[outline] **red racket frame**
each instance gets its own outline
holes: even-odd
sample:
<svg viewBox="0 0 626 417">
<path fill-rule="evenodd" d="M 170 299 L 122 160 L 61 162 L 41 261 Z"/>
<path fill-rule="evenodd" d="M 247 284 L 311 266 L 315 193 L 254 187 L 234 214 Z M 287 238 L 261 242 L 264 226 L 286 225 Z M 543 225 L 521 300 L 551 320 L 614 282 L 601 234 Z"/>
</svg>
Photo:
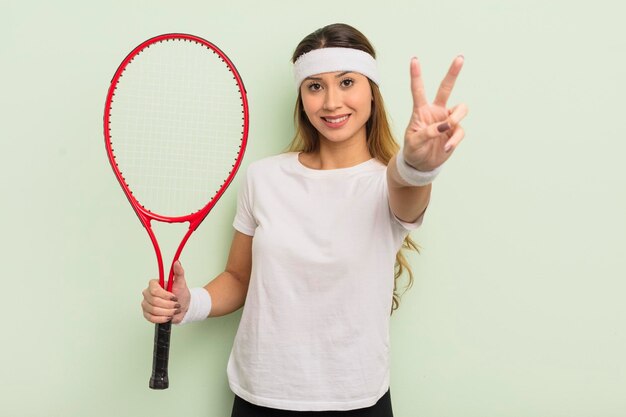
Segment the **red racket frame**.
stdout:
<svg viewBox="0 0 626 417">
<path fill-rule="evenodd" d="M 142 224 L 147 231 L 155 251 L 159 270 L 159 282 L 161 286 L 171 292 L 173 284 L 173 265 L 179 258 L 182 251 L 190 236 L 197 228 L 222 196 L 236 174 L 241 164 L 246 149 L 249 125 L 249 110 L 245 86 L 235 66 L 226 55 L 218 47 L 204 39 L 190 34 L 173 33 L 161 35 L 148 39 L 132 50 L 120 64 L 113 77 L 106 97 L 104 117 L 104 134 L 106 151 L 112 168 L 126 196 Z M 174 39 L 182 39 L 186 41 L 200 43 L 216 53 L 230 69 L 241 95 L 243 119 L 241 144 L 231 172 L 212 199 L 200 210 L 183 216 L 173 217 L 156 214 L 145 208 L 134 196 L 117 164 L 112 146 L 110 131 L 110 118 L 109 114 L 118 81 L 128 65 L 141 51 L 153 44 Z M 168 364 L 171 326 L 171 322 L 155 325 L 153 365 L 149 386 L 154 389 L 165 389 L 169 387 L 168 370 Z M 162 254 L 155 235 L 150 224 L 153 220 L 170 223 L 180 223 L 189 222 L 189 228 L 178 246 L 169 269 L 168 279 L 166 287 Z"/>
<path fill-rule="evenodd" d="M 116 71 L 111 81 L 106 100 L 104 118 L 104 133 L 106 150 L 113 170 L 126 196 L 149 235 L 155 251 L 159 268 L 159 284 L 168 291 L 172 291 L 173 279 L 173 265 L 178 259 L 188 239 L 212 209 L 228 187 L 236 174 L 244 156 L 247 140 L 249 125 L 249 111 L 245 87 L 237 69 L 224 52 L 210 42 L 194 35 L 178 33 L 172 33 L 156 36 L 145 41 L 139 45 L 128 54 Z M 202 44 L 217 53 L 230 69 L 239 87 L 243 106 L 243 134 L 239 152 L 232 171 L 219 190 L 209 203 L 197 212 L 177 217 L 169 217 L 154 213 L 145 208 L 134 196 L 116 162 L 111 140 L 109 124 L 109 110 L 115 94 L 115 89 L 119 79 L 130 62 L 143 50 L 153 44 L 172 39 L 181 39 Z M 176 251 L 169 270 L 167 289 L 165 284 L 163 260 L 160 248 L 151 227 L 151 220 L 172 223 L 180 223 L 189 222 L 189 229 L 183 238 Z"/>
</svg>

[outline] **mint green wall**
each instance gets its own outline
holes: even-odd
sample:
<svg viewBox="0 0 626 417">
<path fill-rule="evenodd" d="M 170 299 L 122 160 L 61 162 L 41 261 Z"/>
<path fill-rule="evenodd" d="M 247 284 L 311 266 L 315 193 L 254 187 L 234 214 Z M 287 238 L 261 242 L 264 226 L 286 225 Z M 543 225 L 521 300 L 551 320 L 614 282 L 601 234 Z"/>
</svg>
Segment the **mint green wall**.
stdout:
<svg viewBox="0 0 626 417">
<path fill-rule="evenodd" d="M 358 26 L 377 47 L 388 109 L 397 133 L 403 132 L 411 108 L 407 67 L 412 54 L 421 58 L 427 90 L 431 98 L 455 54 L 463 53 L 467 60 L 450 103 L 467 102 L 466 139 L 437 181 L 425 225 L 412 235 L 423 247 L 422 255 L 410 257 L 417 279 L 392 320 L 392 392 L 397 417 L 626 416 L 626 334 L 625 277 L 626 194 L 624 104 L 625 32 L 621 2 L 519 1 L 410 1 L 364 2 L 359 0 L 302 2 L 254 1 L 106 1 L 3 2 L 0 11 L 1 113 L 2 256 L 4 330 L 0 347 L 0 415 L 10 417 L 45 416 L 228 416 L 232 399 L 224 370 L 240 314 L 175 329 L 170 366 L 171 389 L 156 393 L 147 388 L 151 361 L 153 328 L 140 315 L 140 292 L 154 272 L 154 257 L 148 239 L 116 183 L 105 156 L 102 134 L 102 110 L 109 81 L 122 57 L 143 39 L 165 32 L 180 31 L 196 34 L 219 44 L 237 64 L 249 92 L 251 111 L 250 143 L 244 164 L 280 151 L 292 135 L 291 113 L 294 96 L 288 57 L 301 37 L 324 24 L 340 21 Z M 183 258 L 191 285 L 202 284 L 223 269 L 232 231 L 231 226 L 238 180 L 189 243 Z"/>
</svg>

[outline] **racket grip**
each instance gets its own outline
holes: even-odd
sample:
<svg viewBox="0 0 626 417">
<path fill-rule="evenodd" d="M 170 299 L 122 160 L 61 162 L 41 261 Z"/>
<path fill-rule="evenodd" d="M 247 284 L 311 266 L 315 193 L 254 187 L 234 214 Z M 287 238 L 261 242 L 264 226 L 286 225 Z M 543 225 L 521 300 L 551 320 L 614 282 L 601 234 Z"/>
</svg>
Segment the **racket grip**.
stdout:
<svg viewBox="0 0 626 417">
<path fill-rule="evenodd" d="M 155 331 L 152 375 L 150 379 L 149 386 L 152 389 L 160 390 L 167 389 L 169 385 L 168 374 L 168 365 L 170 341 L 171 329 L 171 322 L 160 324 L 155 324 Z"/>
</svg>

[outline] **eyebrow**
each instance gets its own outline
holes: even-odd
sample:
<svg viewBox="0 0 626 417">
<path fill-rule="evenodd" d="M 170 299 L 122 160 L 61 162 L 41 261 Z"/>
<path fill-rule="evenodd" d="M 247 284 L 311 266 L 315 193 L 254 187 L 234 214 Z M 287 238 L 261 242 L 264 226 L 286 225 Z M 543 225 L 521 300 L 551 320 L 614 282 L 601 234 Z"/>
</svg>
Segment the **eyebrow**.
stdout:
<svg viewBox="0 0 626 417">
<path fill-rule="evenodd" d="M 335 78 L 339 78 L 344 76 L 345 75 L 354 72 L 352 71 L 346 71 L 336 75 Z M 305 78 L 305 80 L 321 81 L 322 79 L 322 78 L 316 77 L 309 77 Z"/>
</svg>

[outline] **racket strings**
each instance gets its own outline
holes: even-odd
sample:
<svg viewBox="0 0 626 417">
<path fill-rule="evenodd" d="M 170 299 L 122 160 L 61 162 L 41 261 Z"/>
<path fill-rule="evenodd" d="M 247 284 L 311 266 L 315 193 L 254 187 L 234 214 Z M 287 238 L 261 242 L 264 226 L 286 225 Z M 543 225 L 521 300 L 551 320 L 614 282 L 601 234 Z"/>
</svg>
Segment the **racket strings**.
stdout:
<svg viewBox="0 0 626 417">
<path fill-rule="evenodd" d="M 153 45 L 140 53 L 126 69 L 118 84 L 110 112 L 110 134 L 116 162 L 135 198 L 147 209 L 156 213 L 173 217 L 189 214 L 199 210 L 215 197 L 232 171 L 241 149 L 244 121 L 242 94 L 230 69 L 217 54 L 203 45 L 191 42 L 171 41 Z"/>
</svg>

